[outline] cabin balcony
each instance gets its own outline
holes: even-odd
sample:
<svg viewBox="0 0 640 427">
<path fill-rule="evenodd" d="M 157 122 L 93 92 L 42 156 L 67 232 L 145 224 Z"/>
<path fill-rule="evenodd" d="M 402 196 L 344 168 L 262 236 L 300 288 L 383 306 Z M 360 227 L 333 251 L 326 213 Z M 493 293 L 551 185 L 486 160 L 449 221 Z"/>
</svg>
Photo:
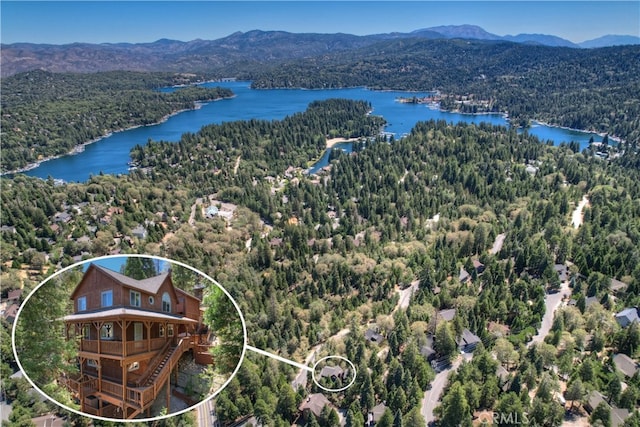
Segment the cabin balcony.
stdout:
<svg viewBox="0 0 640 427">
<path fill-rule="evenodd" d="M 88 353 L 103 354 L 125 357 L 159 350 L 167 343 L 167 338 L 153 338 L 134 341 L 99 340 L 81 339 L 80 350 Z"/>
<path fill-rule="evenodd" d="M 91 415 L 106 416 L 110 418 L 133 418 L 151 406 L 154 400 L 158 397 L 163 386 L 168 383 L 171 373 L 176 367 L 181 356 L 186 352 L 198 347 L 196 336 L 184 336 L 177 340 L 177 344 L 171 346 L 166 340 L 155 340 L 155 346 L 160 346 L 161 350 L 151 363 L 147 372 L 141 376 L 127 375 L 127 371 L 123 370 L 122 375 L 123 381 L 103 373 L 97 375 L 85 372 L 83 375 L 65 376 L 60 379 L 60 383 L 64 384 L 82 403 L 82 411 Z M 123 343 L 116 341 L 99 341 L 99 348 L 104 354 L 104 349 L 115 351 L 123 349 Z M 146 352 L 147 346 L 142 350 L 128 344 L 148 343 L 144 341 L 124 342 L 127 351 L 139 351 Z M 85 348 L 97 350 L 92 340 L 82 340 L 89 343 Z M 107 342 L 115 346 L 102 347 Z"/>
</svg>

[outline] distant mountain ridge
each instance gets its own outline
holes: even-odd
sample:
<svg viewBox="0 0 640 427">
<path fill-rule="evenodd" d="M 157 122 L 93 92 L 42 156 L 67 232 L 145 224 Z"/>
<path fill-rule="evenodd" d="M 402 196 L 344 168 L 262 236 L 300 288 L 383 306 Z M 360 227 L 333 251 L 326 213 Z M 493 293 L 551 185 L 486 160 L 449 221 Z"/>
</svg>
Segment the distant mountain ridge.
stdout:
<svg viewBox="0 0 640 427">
<path fill-rule="evenodd" d="M 311 57 L 363 48 L 385 40 L 411 38 L 444 39 L 460 38 L 485 41 L 510 42 L 572 48 L 596 48 L 624 44 L 640 44 L 640 37 L 610 35 L 576 44 L 556 36 L 540 34 L 524 34 L 501 36 L 490 33 L 476 25 L 451 25 L 421 29 L 406 33 L 386 33 L 361 36 L 347 34 L 291 33 L 283 31 L 268 31 L 254 30 L 246 32 L 237 32 L 217 40 L 206 40 L 198 39 L 187 42 L 167 39 L 162 39 L 149 43 L 105 43 L 101 44 L 77 43 L 58 45 L 24 43 L 2 44 L 0 52 L 1 73 L 3 77 L 26 71 L 41 69 L 54 72 L 91 72 L 121 70 L 142 71 L 202 71 L 222 69 L 232 63 L 263 63 Z"/>
<path fill-rule="evenodd" d="M 598 38 L 577 43 L 572 42 L 568 40 L 554 35 L 540 34 L 529 34 L 523 33 L 515 35 L 509 35 L 501 36 L 487 32 L 483 28 L 473 25 L 449 25 L 447 26 L 439 26 L 413 31 L 412 34 L 437 33 L 449 38 L 461 38 L 483 40 L 499 40 L 530 44 L 537 44 L 555 47 L 594 48 L 606 47 L 622 45 L 640 44 L 640 37 L 628 35 L 606 35 Z"/>
<path fill-rule="evenodd" d="M 580 47 L 585 48 L 596 48 L 614 46 L 623 45 L 640 44 L 640 37 L 635 36 L 621 35 L 606 35 L 601 37 L 583 42 L 579 44 Z"/>
</svg>

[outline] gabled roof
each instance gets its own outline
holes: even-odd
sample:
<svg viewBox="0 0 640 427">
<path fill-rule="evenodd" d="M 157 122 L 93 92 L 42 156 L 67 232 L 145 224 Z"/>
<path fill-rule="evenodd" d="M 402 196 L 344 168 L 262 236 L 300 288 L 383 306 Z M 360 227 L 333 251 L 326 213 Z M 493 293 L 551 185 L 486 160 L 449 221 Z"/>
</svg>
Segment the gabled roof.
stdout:
<svg viewBox="0 0 640 427">
<path fill-rule="evenodd" d="M 384 336 L 383 336 L 372 329 L 367 329 L 364 335 L 367 340 L 378 343 L 384 340 Z"/>
<path fill-rule="evenodd" d="M 311 394 L 303 401 L 299 407 L 299 411 L 309 410 L 317 416 L 320 416 L 323 408 L 327 405 L 331 406 L 330 402 L 323 394 L 319 393 L 314 393 L 316 394 Z"/>
<path fill-rule="evenodd" d="M 618 370 L 628 377 L 632 377 L 638 369 L 637 363 L 627 355 L 620 353 L 613 356 L 613 361 L 617 369 Z"/>
<path fill-rule="evenodd" d="M 191 298 L 200 302 L 200 299 L 193 295 L 177 287 L 174 288 L 177 294 L 180 294 Z"/>
<path fill-rule="evenodd" d="M 456 312 L 456 310 L 457 309 L 454 308 L 450 309 L 441 310 L 436 314 L 443 320 L 450 321 L 454 319 Z"/>
<path fill-rule="evenodd" d="M 614 278 L 611 278 L 609 287 L 611 291 L 615 291 L 614 292 L 623 290 L 627 288 L 628 284 Z"/>
<path fill-rule="evenodd" d="M 12 305 L 8 307 L 5 311 L 3 315 L 4 319 L 12 323 L 15 319 L 19 310 L 19 306 L 16 304 L 12 304 Z"/>
<path fill-rule="evenodd" d="M 324 366 L 321 371 L 320 374 L 321 377 L 339 377 L 344 376 L 345 372 L 341 367 L 337 366 Z"/>
<path fill-rule="evenodd" d="M 169 272 L 164 272 L 159 275 L 145 279 L 139 280 L 134 279 L 117 272 L 108 269 L 92 263 L 87 270 L 83 278 L 73 292 L 71 296 L 72 300 L 74 298 L 77 291 L 92 268 L 95 269 L 107 275 L 120 284 L 126 287 L 142 291 L 149 294 L 157 294 L 161 286 L 170 274 Z"/>
<path fill-rule="evenodd" d="M 460 282 L 464 282 L 470 279 L 470 274 L 465 270 L 463 266 L 461 266 L 460 269 L 459 276 L 458 278 Z"/>
<path fill-rule="evenodd" d="M 625 419 L 629 417 L 630 413 L 627 409 L 614 407 L 608 404 L 606 400 L 602 394 L 594 390 L 589 394 L 587 402 L 587 406 L 590 407 L 590 412 L 592 412 L 600 403 L 604 403 L 610 410 L 610 416 L 611 426 L 615 427 L 619 426 L 623 424 Z"/>
<path fill-rule="evenodd" d="M 635 321 L 640 321 L 637 310 L 634 306 L 629 308 L 626 308 L 620 312 L 615 315 L 616 319 L 620 325 L 624 327 L 631 323 Z"/>
<path fill-rule="evenodd" d="M 371 421 L 376 422 L 380 420 L 387 408 L 385 404 L 384 403 L 380 403 L 372 408 L 371 408 L 369 416 L 370 420 Z"/>
<path fill-rule="evenodd" d="M 21 296 L 23 292 L 23 290 L 21 289 L 16 289 L 8 292 L 8 295 L 6 300 L 18 300 Z"/>
<path fill-rule="evenodd" d="M 481 341 L 479 337 L 471 332 L 470 330 L 465 328 L 463 330 L 459 340 L 459 344 L 462 345 L 471 345 L 480 343 Z"/>
</svg>

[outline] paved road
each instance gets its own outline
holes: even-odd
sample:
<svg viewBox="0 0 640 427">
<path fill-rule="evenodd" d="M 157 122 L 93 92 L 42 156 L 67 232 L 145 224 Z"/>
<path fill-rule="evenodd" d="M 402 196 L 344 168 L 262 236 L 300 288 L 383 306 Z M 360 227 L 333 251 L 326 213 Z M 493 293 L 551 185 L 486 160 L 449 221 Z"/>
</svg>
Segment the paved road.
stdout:
<svg viewBox="0 0 640 427">
<path fill-rule="evenodd" d="M 213 403 L 213 399 L 209 399 L 204 402 L 196 407 L 197 411 L 198 427 L 214 427 L 218 425 L 217 418 L 215 414 L 215 407 Z"/>
<path fill-rule="evenodd" d="M 458 357 L 454 363 L 448 368 L 437 373 L 434 380 L 431 384 L 431 388 L 426 391 L 421 403 L 421 413 L 427 424 L 435 419 L 433 411 L 435 407 L 439 404 L 440 397 L 447 383 L 447 378 L 450 372 L 457 370 L 463 360 L 469 361 L 473 358 L 473 353 L 466 353 L 461 356 L 463 357 Z"/>
<path fill-rule="evenodd" d="M 190 215 L 189 217 L 188 224 L 192 226 L 192 227 L 195 226 L 195 218 L 196 208 L 203 203 L 203 199 L 201 198 L 197 198 L 193 205 L 191 207 Z"/>
<path fill-rule="evenodd" d="M 588 205 L 589 201 L 586 195 L 584 195 L 582 199 L 579 203 L 576 208 L 572 214 L 572 224 L 575 229 L 579 228 L 583 221 L 583 214 L 582 212 L 584 207 Z"/>
<path fill-rule="evenodd" d="M 543 341 L 550 331 L 553 323 L 554 313 L 560 305 L 563 298 L 571 296 L 571 290 L 568 285 L 567 281 L 563 282 L 559 291 L 555 293 L 545 295 L 545 313 L 542 320 L 541 325 L 538 329 L 538 332 L 526 346 L 529 347 L 535 344 Z"/>
<path fill-rule="evenodd" d="M 500 252 L 504 243 L 505 238 L 506 234 L 502 233 L 502 234 L 497 235 L 490 251 L 490 253 L 494 255 Z"/>
<path fill-rule="evenodd" d="M 398 308 L 405 309 L 409 306 L 411 297 L 415 292 L 418 288 L 419 282 L 418 280 L 411 282 L 410 286 L 402 290 L 398 290 L 399 298 L 397 305 L 394 309 L 394 313 Z"/>
</svg>

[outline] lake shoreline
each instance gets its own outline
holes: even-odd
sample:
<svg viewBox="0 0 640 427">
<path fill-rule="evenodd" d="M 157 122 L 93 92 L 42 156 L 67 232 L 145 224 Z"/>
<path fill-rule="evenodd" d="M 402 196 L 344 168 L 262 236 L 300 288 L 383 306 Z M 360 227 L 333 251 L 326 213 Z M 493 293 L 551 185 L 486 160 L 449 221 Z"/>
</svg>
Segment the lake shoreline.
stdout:
<svg viewBox="0 0 640 427">
<path fill-rule="evenodd" d="M 12 175 L 29 171 L 37 168 L 46 162 L 68 156 L 76 155 L 82 153 L 88 145 L 98 142 L 111 136 L 117 133 L 123 132 L 143 127 L 154 126 L 164 123 L 172 117 L 184 112 L 198 110 L 203 106 L 210 102 L 214 102 L 235 97 L 235 95 L 230 97 L 223 97 L 207 100 L 194 101 L 194 108 L 181 109 L 165 115 L 155 122 L 147 124 L 135 125 L 130 127 L 117 129 L 95 138 L 78 144 L 66 153 L 51 156 L 29 163 L 23 167 L 9 171 L 0 173 L 0 177 L 7 175 Z"/>
<path fill-rule="evenodd" d="M 78 158 L 66 157 L 29 171 L 24 174 L 45 179 L 49 176 L 71 182 L 83 182 L 99 172 L 115 175 L 128 174 L 131 169 L 131 149 L 137 144 L 145 144 L 147 140 L 177 142 L 185 132 L 198 132 L 203 126 L 231 121 L 259 119 L 278 120 L 306 109 L 310 102 L 338 97 L 369 102 L 371 107 L 367 114 L 374 114 L 384 117 L 385 125 L 380 129 L 384 135 L 394 135 L 396 139 L 406 137 L 417 122 L 428 120 L 443 120 L 453 122 L 479 123 L 485 122 L 495 126 L 512 127 L 515 123 L 509 123 L 508 112 L 493 112 L 463 113 L 431 108 L 410 108 L 396 102 L 397 91 L 373 90 L 369 88 L 330 90 L 252 90 L 247 81 L 237 81 L 221 85 L 233 90 L 235 99 L 228 103 L 200 102 L 194 106 L 203 112 L 193 112 L 178 118 L 170 118 L 186 110 L 176 111 L 162 118 L 159 123 L 166 120 L 170 125 L 161 124 L 157 126 L 151 124 L 141 130 L 132 131 L 132 139 L 127 137 L 126 132 L 111 136 L 109 140 L 102 140 L 108 135 L 98 139 L 100 148 L 92 148 L 82 153 L 82 147 L 76 147 L 72 154 L 79 154 Z M 317 137 L 318 150 L 317 157 L 304 162 L 302 166 L 314 170 L 320 162 L 324 165 L 332 148 L 339 148 L 349 152 L 352 148 L 352 142 L 321 135 Z M 543 131 L 542 140 L 551 139 L 557 146 L 562 141 L 576 140 L 584 149 L 590 136 L 588 133 L 573 134 L 556 126 Z M 597 142 L 601 140 L 595 133 L 591 133 Z M 547 129 L 535 125 L 535 129 Z M 68 163 L 73 168 L 64 168 Z M 541 132 L 536 130 L 534 136 Z"/>
</svg>

